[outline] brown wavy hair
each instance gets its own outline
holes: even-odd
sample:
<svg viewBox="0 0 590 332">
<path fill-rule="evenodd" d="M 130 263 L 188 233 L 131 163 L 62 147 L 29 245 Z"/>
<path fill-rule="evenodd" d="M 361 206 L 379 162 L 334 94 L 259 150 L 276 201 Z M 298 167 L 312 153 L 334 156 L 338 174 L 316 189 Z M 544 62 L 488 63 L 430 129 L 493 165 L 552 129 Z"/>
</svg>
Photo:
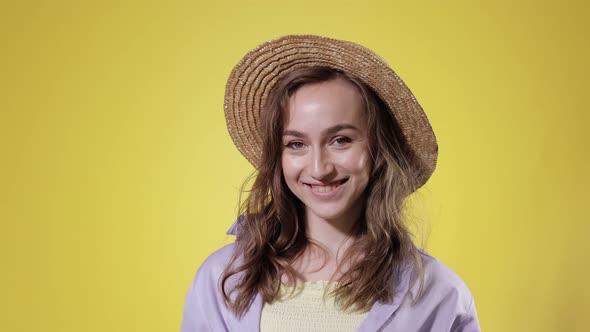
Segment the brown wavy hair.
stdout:
<svg viewBox="0 0 590 332">
<path fill-rule="evenodd" d="M 394 118 L 388 108 L 372 89 L 351 74 L 324 67 L 307 67 L 293 70 L 279 81 L 269 95 L 261 114 L 260 131 L 263 141 L 261 162 L 253 177 L 254 181 L 241 207 L 233 256 L 222 274 L 221 288 L 226 304 L 235 315 L 242 316 L 252 303 L 258 293 L 266 303 L 272 303 L 277 297 L 281 279 L 284 275 L 288 280 L 297 280 L 297 273 L 291 265 L 300 257 L 307 246 L 314 245 L 306 236 L 304 206 L 286 185 L 281 169 L 283 118 L 290 97 L 303 85 L 343 78 L 353 82 L 364 101 L 368 129 L 372 168 L 365 196 L 365 209 L 354 229 L 353 243 L 346 251 L 341 262 L 354 262 L 344 273 L 332 293 L 341 309 L 349 311 L 368 311 L 375 301 L 390 302 L 393 298 L 396 279 L 408 262 L 421 285 L 418 297 L 421 292 L 423 281 L 423 267 L 420 255 L 413 242 L 405 221 L 404 206 L 407 197 L 417 189 L 415 177 L 408 161 L 411 156 L 407 154 L 401 133 Z M 362 258 L 354 261 L 359 252 Z"/>
</svg>

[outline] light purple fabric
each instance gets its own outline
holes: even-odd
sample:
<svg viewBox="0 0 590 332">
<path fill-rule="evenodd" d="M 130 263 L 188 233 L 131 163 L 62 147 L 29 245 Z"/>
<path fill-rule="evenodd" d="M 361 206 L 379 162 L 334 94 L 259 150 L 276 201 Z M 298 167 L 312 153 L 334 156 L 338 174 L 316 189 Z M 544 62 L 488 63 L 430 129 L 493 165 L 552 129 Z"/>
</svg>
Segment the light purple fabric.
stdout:
<svg viewBox="0 0 590 332">
<path fill-rule="evenodd" d="M 406 270 L 394 285 L 396 295 L 391 303 L 375 303 L 366 318 L 357 329 L 358 332 L 392 331 L 417 332 L 448 332 L 475 332 L 480 330 L 473 297 L 464 282 L 452 271 L 440 262 L 425 252 L 421 252 L 424 263 L 425 275 L 425 292 L 423 297 L 417 304 L 412 304 L 411 296 L 417 289 L 417 282 L 411 287 L 410 273 Z M 199 269 L 187 293 L 181 328 L 181 332 L 225 331 L 258 332 L 263 303 L 259 294 L 249 309 L 241 319 L 236 318 L 225 305 L 219 289 L 220 277 L 233 252 L 234 245 L 230 244 L 218 250 L 208 257 Z M 235 234 L 237 229 L 235 223 L 227 234 Z"/>
</svg>

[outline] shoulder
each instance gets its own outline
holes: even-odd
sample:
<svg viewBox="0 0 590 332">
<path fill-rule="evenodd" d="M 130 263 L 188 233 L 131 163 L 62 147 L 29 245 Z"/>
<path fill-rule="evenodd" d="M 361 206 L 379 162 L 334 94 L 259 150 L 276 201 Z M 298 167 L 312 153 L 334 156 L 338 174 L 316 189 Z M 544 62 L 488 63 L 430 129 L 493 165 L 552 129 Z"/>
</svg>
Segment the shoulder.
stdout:
<svg viewBox="0 0 590 332">
<path fill-rule="evenodd" d="M 193 280 L 192 287 L 194 288 L 220 289 L 221 283 L 221 278 L 224 271 L 230 262 L 234 251 L 234 243 L 225 246 L 211 253 L 203 262 L 197 270 Z"/>
<path fill-rule="evenodd" d="M 231 315 L 225 305 L 223 297 L 220 291 L 220 280 L 224 270 L 231 259 L 235 245 L 231 244 L 223 247 L 217 250 L 207 257 L 198 269 L 186 295 L 181 331 L 185 332 L 206 331 L 211 331 L 229 324 L 228 319 Z"/>
<path fill-rule="evenodd" d="M 232 243 L 221 248 L 209 255 L 197 270 L 190 289 L 201 289 L 205 288 L 212 289 L 218 288 L 220 279 L 232 256 L 234 248 L 234 244 Z"/>
<path fill-rule="evenodd" d="M 220 273 L 224 270 L 229 263 L 233 254 L 235 244 L 231 243 L 215 251 L 207 257 L 198 269 L 197 273 L 205 273 L 209 274 L 211 273 L 215 274 Z"/>
<path fill-rule="evenodd" d="M 193 280 L 188 292 L 188 297 L 192 296 L 194 301 L 208 299 L 208 301 L 217 302 L 221 303 L 221 279 L 224 271 L 231 259 L 235 245 L 231 244 L 223 247 L 217 250 L 208 256 L 198 269 Z"/>
<path fill-rule="evenodd" d="M 470 302 L 472 297 L 471 293 L 468 287 L 461 277 L 439 260 L 422 250 L 420 250 L 424 271 L 424 284 L 427 290 L 434 291 L 445 294 L 446 293 L 456 293 L 460 300 Z"/>
<path fill-rule="evenodd" d="M 420 250 L 423 264 L 424 276 L 422 292 L 417 301 L 410 310 L 423 313 L 428 312 L 432 322 L 426 321 L 424 323 L 429 326 L 436 326 L 431 324 L 442 324 L 450 329 L 450 331 L 479 331 L 479 325 L 473 297 L 471 291 L 461 277 L 439 260 L 424 251 Z M 416 294 L 419 287 L 419 282 L 415 282 L 410 291 L 411 294 Z"/>
</svg>

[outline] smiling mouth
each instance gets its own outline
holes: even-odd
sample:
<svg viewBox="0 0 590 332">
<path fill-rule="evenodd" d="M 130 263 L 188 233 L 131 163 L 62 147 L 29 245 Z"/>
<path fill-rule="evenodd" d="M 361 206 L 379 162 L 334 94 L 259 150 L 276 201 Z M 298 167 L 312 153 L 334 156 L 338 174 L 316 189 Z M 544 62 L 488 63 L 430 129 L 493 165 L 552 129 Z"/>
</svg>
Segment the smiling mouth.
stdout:
<svg viewBox="0 0 590 332">
<path fill-rule="evenodd" d="M 313 192 L 318 193 L 328 193 L 334 190 L 346 182 L 347 182 L 348 178 L 345 179 L 337 181 L 327 184 L 316 185 L 308 184 L 304 184 L 309 187 L 310 187 Z"/>
</svg>

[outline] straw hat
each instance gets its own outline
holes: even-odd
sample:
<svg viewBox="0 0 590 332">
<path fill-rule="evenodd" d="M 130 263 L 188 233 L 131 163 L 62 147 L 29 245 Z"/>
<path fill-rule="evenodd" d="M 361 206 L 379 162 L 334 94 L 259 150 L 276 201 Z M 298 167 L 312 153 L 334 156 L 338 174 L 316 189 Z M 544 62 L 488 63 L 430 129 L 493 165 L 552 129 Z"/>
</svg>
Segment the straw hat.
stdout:
<svg viewBox="0 0 590 332">
<path fill-rule="evenodd" d="M 397 122 L 405 140 L 406 153 L 414 169 L 419 188 L 428 180 L 435 168 L 438 154 L 436 138 L 426 115 L 410 90 L 382 58 L 369 49 L 355 43 L 314 35 L 288 35 L 265 42 L 246 54 L 234 68 L 229 77 L 226 86 L 224 109 L 228 131 L 238 149 L 256 168 L 259 164 L 262 146 L 262 142 L 258 127 L 261 110 L 269 93 L 277 82 L 287 73 L 297 68 L 317 66 L 327 67 L 351 73 L 373 89 L 389 108 Z"/>
</svg>

